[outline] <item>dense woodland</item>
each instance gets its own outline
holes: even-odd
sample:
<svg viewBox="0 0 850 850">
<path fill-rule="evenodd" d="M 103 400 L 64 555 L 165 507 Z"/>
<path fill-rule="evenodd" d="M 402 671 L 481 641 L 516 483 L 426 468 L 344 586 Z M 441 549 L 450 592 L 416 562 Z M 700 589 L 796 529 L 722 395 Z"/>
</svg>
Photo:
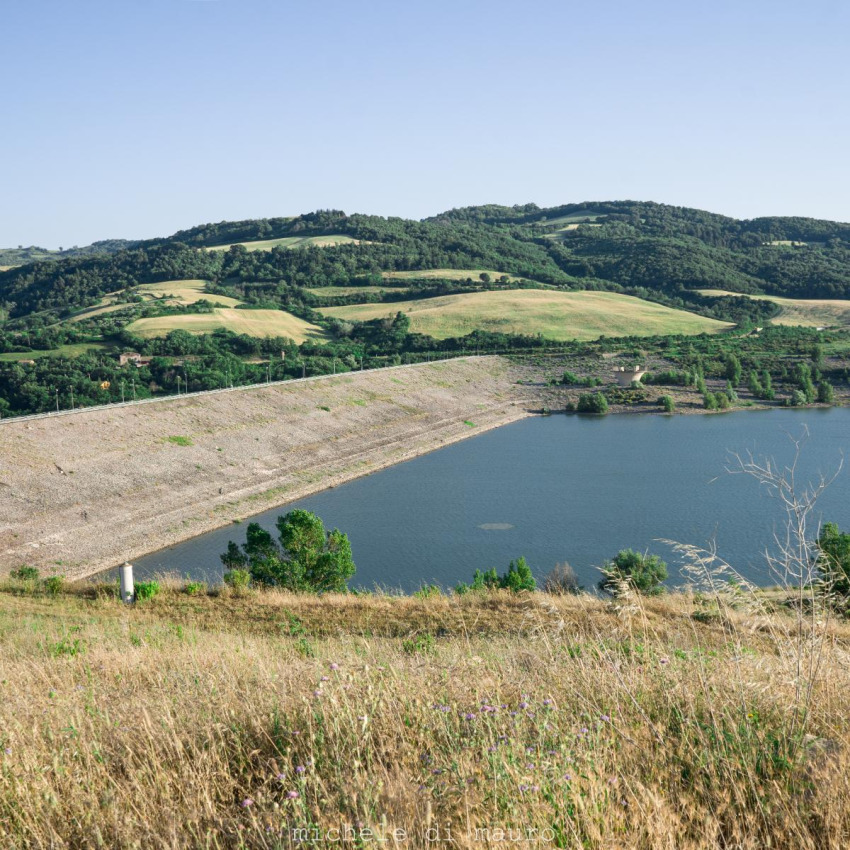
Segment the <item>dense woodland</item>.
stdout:
<svg viewBox="0 0 850 850">
<path fill-rule="evenodd" d="M 714 298 L 694 291 L 702 288 L 814 298 L 850 297 L 850 225 L 804 218 L 767 218 L 742 221 L 693 209 L 626 201 L 576 204 L 544 210 L 532 204 L 510 207 L 490 205 L 452 210 L 422 222 L 322 210 L 302 216 L 200 225 L 165 238 L 133 242 L 111 240 L 53 253 L 33 248 L 0 252 L 0 262 L 22 264 L 0 274 L 0 353 L 54 350 L 60 345 L 97 344 L 104 349 L 78 358 L 50 357 L 28 364 L 0 362 L 0 414 L 36 412 L 74 404 L 91 404 L 154 393 L 203 389 L 376 365 L 469 350 L 533 350 L 548 345 L 531 330 L 524 336 L 478 333 L 461 340 L 438 341 L 409 332 L 409 321 L 401 314 L 395 321 L 347 322 L 325 318 L 315 308 L 363 301 L 429 297 L 481 289 L 529 287 L 620 292 L 735 323 L 742 331 L 767 323 L 779 308 L 769 302 L 734 297 Z M 207 302 L 178 306 L 143 301 L 133 286 L 184 279 L 206 279 L 208 292 L 239 298 L 244 307 L 282 308 L 327 330 L 328 342 L 297 345 L 286 339 L 261 340 L 221 331 L 200 338 L 176 331 L 166 339 L 140 340 L 124 330 L 133 319 L 171 311 L 200 312 L 213 309 Z M 466 280 L 406 279 L 407 293 L 391 289 L 381 272 L 415 272 L 435 269 L 491 269 L 513 278 L 484 275 Z M 278 246 L 254 252 L 234 242 L 341 235 L 356 240 L 328 246 Z M 121 310 L 71 324 L 65 320 L 78 310 L 98 303 L 108 293 L 122 305 Z M 129 348 L 156 358 L 146 368 L 118 367 L 115 352 Z M 366 285 L 383 287 L 366 295 L 322 294 L 307 290 Z"/>
</svg>

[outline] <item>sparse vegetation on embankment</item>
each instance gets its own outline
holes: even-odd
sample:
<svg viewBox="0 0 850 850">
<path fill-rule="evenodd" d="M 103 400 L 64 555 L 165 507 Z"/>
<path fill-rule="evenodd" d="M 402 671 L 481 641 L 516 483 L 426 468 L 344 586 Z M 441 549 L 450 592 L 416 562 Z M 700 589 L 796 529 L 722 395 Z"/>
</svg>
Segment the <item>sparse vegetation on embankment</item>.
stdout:
<svg viewBox="0 0 850 850">
<path fill-rule="evenodd" d="M 315 596 L 170 585 L 130 608 L 119 603 L 112 587 L 80 584 L 50 592 L 11 580 L 0 593 L 0 835 L 1 847 L 238 847 L 351 846 L 438 847 L 522 846 L 665 848 L 828 848 L 845 846 L 850 829 L 850 719 L 848 713 L 850 625 L 825 614 L 783 605 L 776 595 L 738 591 L 708 596 L 679 593 L 606 601 L 592 596 L 488 591 L 449 597 L 431 592 L 411 597 L 344 595 Z"/>
</svg>

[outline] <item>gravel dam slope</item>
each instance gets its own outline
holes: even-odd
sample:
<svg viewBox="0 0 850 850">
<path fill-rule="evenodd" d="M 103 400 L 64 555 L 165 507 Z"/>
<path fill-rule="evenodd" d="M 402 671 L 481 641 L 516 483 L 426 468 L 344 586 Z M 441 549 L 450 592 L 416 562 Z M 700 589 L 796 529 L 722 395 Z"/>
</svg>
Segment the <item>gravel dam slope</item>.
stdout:
<svg viewBox="0 0 850 850">
<path fill-rule="evenodd" d="M 528 415 L 517 386 L 513 364 L 501 357 L 473 357 L 451 361 L 325 377 L 291 384 L 264 386 L 50 418 L 0 423 L 0 576 L 24 564 L 77 579 L 254 514 Z"/>
</svg>

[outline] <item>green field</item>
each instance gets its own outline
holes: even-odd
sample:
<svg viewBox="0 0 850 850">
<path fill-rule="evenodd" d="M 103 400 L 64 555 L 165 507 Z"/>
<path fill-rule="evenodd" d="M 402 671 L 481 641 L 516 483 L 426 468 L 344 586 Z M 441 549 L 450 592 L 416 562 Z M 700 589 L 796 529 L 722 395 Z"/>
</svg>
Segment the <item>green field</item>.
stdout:
<svg viewBox="0 0 850 850">
<path fill-rule="evenodd" d="M 13 352 L 0 354 L 0 362 L 14 362 L 24 360 L 33 360 L 51 356 L 76 357 L 81 355 L 90 350 L 100 350 L 105 348 L 104 344 L 96 343 L 77 343 L 73 344 L 63 345 L 55 349 L 49 350 L 42 350 L 26 352 Z"/>
<path fill-rule="evenodd" d="M 295 237 L 286 237 L 275 239 L 233 243 L 215 246 L 209 246 L 206 250 L 221 251 L 227 251 L 234 244 L 242 245 L 249 251 L 267 251 L 278 246 L 292 248 L 308 246 L 327 247 L 350 243 L 359 244 L 360 240 L 341 234 L 328 234 L 330 235 Z"/>
<path fill-rule="evenodd" d="M 324 339 L 325 335 L 322 329 L 287 312 L 269 309 L 241 310 L 230 308 L 215 308 L 212 313 L 173 315 L 138 319 L 127 327 L 128 331 L 144 338 L 163 336 L 174 330 L 180 329 L 197 334 L 210 333 L 221 328 L 225 328 L 239 334 L 260 337 L 288 337 L 299 343 L 309 339 Z"/>
<path fill-rule="evenodd" d="M 838 299 L 794 299 L 776 296 L 762 295 L 750 295 L 714 289 L 696 290 L 701 294 L 709 296 L 737 296 L 773 302 L 781 307 L 781 313 L 770 321 L 773 325 L 812 327 L 850 327 L 850 300 Z"/>
<path fill-rule="evenodd" d="M 480 292 L 397 302 L 390 304 L 372 304 L 325 308 L 320 311 L 330 317 L 361 321 L 393 315 L 401 310 L 411 318 L 411 331 L 430 335 L 439 339 L 463 336 L 475 330 L 533 335 L 539 333 L 552 340 L 592 340 L 604 335 L 609 336 L 714 333 L 733 326 L 729 324 L 628 296 L 604 292 L 567 292 L 532 290 Z"/>
</svg>

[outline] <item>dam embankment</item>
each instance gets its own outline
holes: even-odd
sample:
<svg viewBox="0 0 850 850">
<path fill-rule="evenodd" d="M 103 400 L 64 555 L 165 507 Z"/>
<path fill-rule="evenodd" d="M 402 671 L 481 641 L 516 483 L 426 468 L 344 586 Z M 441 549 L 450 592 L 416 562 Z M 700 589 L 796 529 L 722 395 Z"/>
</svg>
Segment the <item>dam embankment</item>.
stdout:
<svg viewBox="0 0 850 850">
<path fill-rule="evenodd" d="M 516 366 L 502 357 L 473 357 L 442 362 L 346 374 L 310 380 L 88 411 L 59 417 L 6 422 L 0 428 L 0 576 L 24 563 L 71 579 L 84 577 L 122 562 L 435 449 L 527 415 L 527 399 L 516 388 Z"/>
</svg>

